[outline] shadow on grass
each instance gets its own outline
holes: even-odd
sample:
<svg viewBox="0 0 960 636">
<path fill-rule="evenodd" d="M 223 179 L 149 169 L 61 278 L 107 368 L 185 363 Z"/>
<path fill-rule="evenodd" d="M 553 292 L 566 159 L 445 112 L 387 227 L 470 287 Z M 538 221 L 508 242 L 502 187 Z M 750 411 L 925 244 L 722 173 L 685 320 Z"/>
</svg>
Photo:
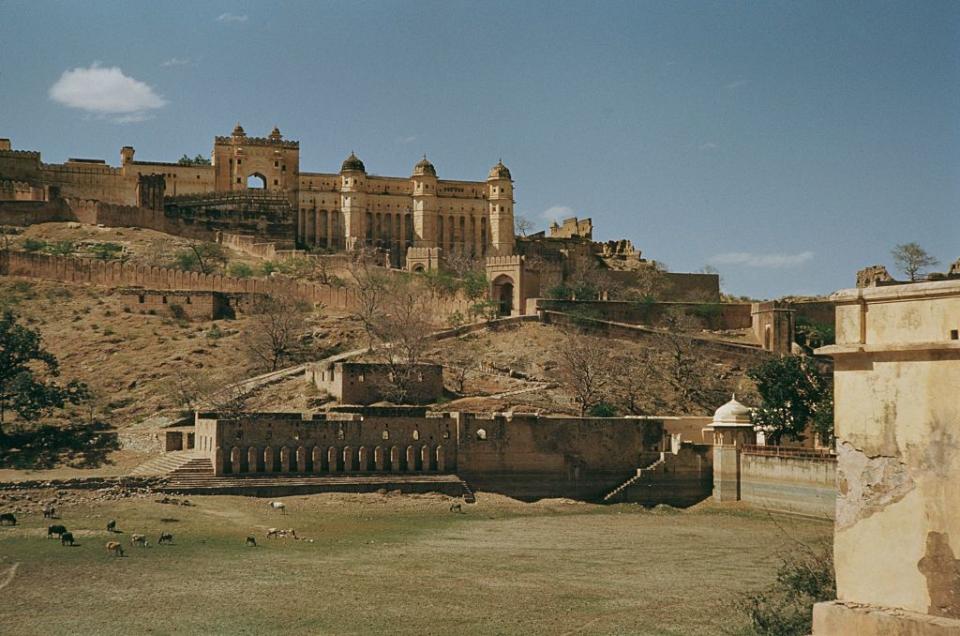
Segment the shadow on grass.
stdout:
<svg viewBox="0 0 960 636">
<path fill-rule="evenodd" d="M 103 421 L 59 426 L 47 424 L 29 427 L 14 428 L 0 434 L 0 468 L 19 469 L 49 469 L 63 464 L 75 468 L 96 468 L 113 462 L 108 460 L 109 453 L 120 448 L 117 434 Z"/>
</svg>

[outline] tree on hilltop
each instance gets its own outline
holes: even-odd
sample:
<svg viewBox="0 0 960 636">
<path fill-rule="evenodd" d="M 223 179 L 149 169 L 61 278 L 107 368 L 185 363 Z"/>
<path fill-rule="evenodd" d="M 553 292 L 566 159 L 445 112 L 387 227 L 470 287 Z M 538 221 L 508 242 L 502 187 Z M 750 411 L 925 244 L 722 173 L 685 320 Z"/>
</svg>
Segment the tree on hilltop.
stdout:
<svg viewBox="0 0 960 636">
<path fill-rule="evenodd" d="M 915 242 L 906 243 L 898 245 L 890 252 L 898 269 L 907 275 L 910 281 L 917 281 L 926 268 L 939 264 L 939 260 L 934 257 L 924 250 L 920 245 Z"/>
<path fill-rule="evenodd" d="M 61 387 L 55 380 L 59 375 L 59 363 L 55 356 L 43 347 L 41 333 L 18 323 L 18 317 L 9 310 L 0 315 L 0 438 L 4 435 L 3 426 L 7 411 L 13 411 L 21 420 L 32 421 L 68 404 L 77 404 L 89 398 L 90 394 L 86 385 L 73 379 Z"/>
</svg>

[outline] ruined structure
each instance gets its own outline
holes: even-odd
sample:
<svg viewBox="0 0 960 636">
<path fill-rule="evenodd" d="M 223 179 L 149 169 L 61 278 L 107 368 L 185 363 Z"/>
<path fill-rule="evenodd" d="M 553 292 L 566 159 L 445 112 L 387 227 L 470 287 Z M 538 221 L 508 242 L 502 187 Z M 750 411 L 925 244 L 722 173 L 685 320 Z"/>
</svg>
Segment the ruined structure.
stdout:
<svg viewBox="0 0 960 636">
<path fill-rule="evenodd" d="M 960 634 L 960 490 L 956 487 L 960 480 L 960 402 L 956 396 L 960 373 L 960 281 L 952 280 L 839 291 L 831 297 L 837 304 L 836 345 L 817 350 L 835 360 L 835 414 L 838 460 L 838 491 L 834 545 L 838 601 L 818 604 L 814 610 L 814 636 L 877 633 L 896 635 Z"/>
<path fill-rule="evenodd" d="M 342 404 L 366 405 L 388 399 L 399 390 L 403 390 L 403 402 L 410 404 L 419 404 L 437 401 L 443 394 L 443 366 L 436 364 L 396 365 L 365 362 L 322 362 L 308 365 L 305 372 L 306 380 L 328 394 Z M 402 379 L 395 378 L 394 374 L 402 374 Z"/>
</svg>

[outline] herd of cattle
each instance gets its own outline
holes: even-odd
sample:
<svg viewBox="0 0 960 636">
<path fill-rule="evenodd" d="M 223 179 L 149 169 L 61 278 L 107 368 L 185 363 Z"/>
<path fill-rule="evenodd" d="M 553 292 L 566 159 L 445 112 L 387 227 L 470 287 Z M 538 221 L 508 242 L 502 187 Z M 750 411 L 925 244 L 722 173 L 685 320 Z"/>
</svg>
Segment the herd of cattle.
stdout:
<svg viewBox="0 0 960 636">
<path fill-rule="evenodd" d="M 62 546 L 73 546 L 77 545 L 74 535 L 62 524 L 55 524 L 47 526 L 47 538 L 58 537 Z M 267 538 L 280 537 L 288 537 L 297 538 L 296 533 L 293 529 L 286 530 L 274 528 L 270 528 L 267 533 Z M 121 557 L 125 555 L 122 545 L 117 541 L 108 541 L 105 545 L 107 552 L 115 556 Z M 144 534 L 134 533 L 130 536 L 130 546 L 149 547 L 149 541 Z M 17 526 L 17 519 L 14 513 L 0 513 L 0 525 Z M 173 544 L 173 534 L 162 530 L 157 541 L 157 545 Z M 47 505 L 43 507 L 43 517 L 51 519 L 57 518 L 55 506 Z M 274 511 L 275 509 L 286 515 L 286 505 L 282 502 L 273 501 L 268 504 Z M 117 520 L 110 520 L 106 525 L 106 531 L 110 533 L 122 533 L 117 529 Z M 245 540 L 245 545 L 249 547 L 257 547 L 255 535 L 248 535 Z"/>
</svg>

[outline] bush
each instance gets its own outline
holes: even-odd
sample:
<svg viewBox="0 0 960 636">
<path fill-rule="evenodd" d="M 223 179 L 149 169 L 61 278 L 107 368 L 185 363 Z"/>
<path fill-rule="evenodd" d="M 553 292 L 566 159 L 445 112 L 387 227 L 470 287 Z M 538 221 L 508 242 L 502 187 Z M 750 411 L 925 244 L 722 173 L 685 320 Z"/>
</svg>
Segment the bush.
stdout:
<svg viewBox="0 0 960 636">
<path fill-rule="evenodd" d="M 48 246 L 47 251 L 51 254 L 61 256 L 69 256 L 75 251 L 76 247 L 73 241 L 67 240 L 63 240 Z"/>
<path fill-rule="evenodd" d="M 616 408 L 612 405 L 606 402 L 602 402 L 591 407 L 588 411 L 588 415 L 592 417 L 615 417 L 618 413 Z"/>
<path fill-rule="evenodd" d="M 169 304 L 169 310 L 171 314 L 176 320 L 180 321 L 184 321 L 188 319 L 187 313 L 181 305 L 177 304 Z"/>
<path fill-rule="evenodd" d="M 119 258 L 123 252 L 123 246 L 119 244 L 110 242 L 93 244 L 87 250 L 100 260 L 111 260 Z"/>
<path fill-rule="evenodd" d="M 36 252 L 45 249 L 48 245 L 46 241 L 30 238 L 25 238 L 22 244 L 23 249 L 29 252 Z"/>
<path fill-rule="evenodd" d="M 811 633 L 812 625 L 812 608 L 815 603 L 834 599 L 836 595 L 832 550 L 829 546 L 808 547 L 803 545 L 800 552 L 783 561 L 777 575 L 777 582 L 768 589 L 750 596 L 740 603 L 741 609 L 746 613 L 755 632 L 762 636 L 800 636 Z"/>
<path fill-rule="evenodd" d="M 248 264 L 240 262 L 231 262 L 228 268 L 228 275 L 239 278 L 248 278 L 254 275 L 253 268 Z"/>
</svg>

